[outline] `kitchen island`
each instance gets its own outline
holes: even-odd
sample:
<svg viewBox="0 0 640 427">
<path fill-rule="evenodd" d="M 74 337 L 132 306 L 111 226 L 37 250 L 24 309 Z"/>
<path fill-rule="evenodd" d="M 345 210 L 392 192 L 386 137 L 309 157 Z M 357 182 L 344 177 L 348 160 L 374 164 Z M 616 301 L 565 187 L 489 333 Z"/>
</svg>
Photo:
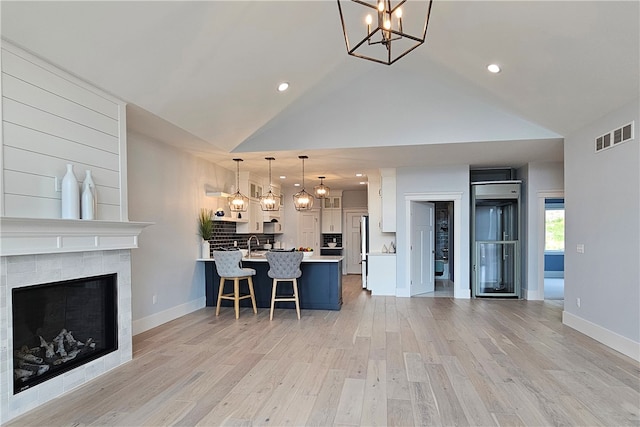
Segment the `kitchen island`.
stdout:
<svg viewBox="0 0 640 427">
<path fill-rule="evenodd" d="M 301 309 L 340 310 L 342 303 L 342 264 L 343 256 L 312 256 L 303 258 L 301 265 L 302 276 L 298 278 L 298 294 Z M 269 308 L 271 303 L 272 279 L 268 277 L 269 264 L 264 256 L 254 256 L 242 258 L 242 266 L 246 268 L 252 268 L 256 270 L 256 274 L 253 278 L 255 298 L 257 306 L 261 308 Z M 206 306 L 216 306 L 220 280 L 215 267 L 215 259 L 197 259 L 205 265 Z M 290 283 L 284 282 L 278 285 L 278 294 L 292 294 L 292 287 Z M 296 309 L 294 302 L 277 302 L 275 307 Z M 240 307 L 250 307 L 250 301 L 246 299 L 240 302 Z M 223 300 L 221 306 L 233 307 L 233 301 Z M 242 281 L 241 288 L 246 291 L 246 281 Z M 226 289 L 233 287 L 228 283 Z"/>
</svg>

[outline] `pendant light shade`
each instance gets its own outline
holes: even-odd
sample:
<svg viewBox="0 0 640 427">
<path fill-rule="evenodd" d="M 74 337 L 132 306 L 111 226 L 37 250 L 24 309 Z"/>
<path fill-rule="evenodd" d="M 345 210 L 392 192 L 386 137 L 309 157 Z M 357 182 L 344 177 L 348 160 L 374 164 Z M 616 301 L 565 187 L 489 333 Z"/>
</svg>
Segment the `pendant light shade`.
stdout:
<svg viewBox="0 0 640 427">
<path fill-rule="evenodd" d="M 325 177 L 320 175 L 319 179 L 321 179 L 321 183 L 317 186 L 314 187 L 314 193 L 316 198 L 321 199 L 328 197 L 330 193 L 330 188 L 324 185 L 323 180 Z"/>
<path fill-rule="evenodd" d="M 237 163 L 236 186 L 236 193 L 228 198 L 228 202 L 231 212 L 246 212 L 248 207 L 249 201 L 248 197 L 244 196 L 239 190 L 239 163 L 244 160 L 237 158 L 233 160 Z"/>
<path fill-rule="evenodd" d="M 314 200 L 313 196 L 305 191 L 304 186 L 304 160 L 308 158 L 308 156 L 298 156 L 302 161 L 302 190 L 294 195 L 293 198 L 295 209 L 299 211 L 308 210 L 312 209 Z"/>
<path fill-rule="evenodd" d="M 265 194 L 261 195 L 260 200 L 261 209 L 264 211 L 279 211 L 281 196 L 276 195 L 272 192 L 271 171 L 271 161 L 276 159 L 272 157 L 266 157 L 265 159 L 269 161 L 269 191 Z"/>
</svg>

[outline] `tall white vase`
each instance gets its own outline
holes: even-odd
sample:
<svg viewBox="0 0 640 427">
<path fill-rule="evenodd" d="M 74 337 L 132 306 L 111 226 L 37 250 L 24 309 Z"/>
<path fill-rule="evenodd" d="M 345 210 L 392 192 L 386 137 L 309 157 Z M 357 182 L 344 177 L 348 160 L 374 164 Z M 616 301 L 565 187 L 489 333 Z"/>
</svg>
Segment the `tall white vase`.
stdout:
<svg viewBox="0 0 640 427">
<path fill-rule="evenodd" d="M 210 242 L 206 240 L 203 240 L 202 243 L 202 252 L 201 257 L 204 259 L 210 259 L 211 257 L 211 251 Z"/>
<path fill-rule="evenodd" d="M 82 198 L 80 204 L 82 211 L 82 219 L 95 219 L 95 212 L 93 209 L 93 193 L 91 190 L 91 186 L 85 184 L 82 188 Z"/>
<path fill-rule="evenodd" d="M 67 171 L 62 180 L 61 189 L 61 217 L 64 219 L 79 219 L 80 215 L 80 204 L 79 185 L 76 177 L 74 173 L 72 164 L 67 164 L 66 167 Z"/>
<path fill-rule="evenodd" d="M 82 185 L 81 208 L 81 219 L 92 220 L 96 219 L 97 209 L 97 197 L 94 181 L 93 183 L 91 172 L 90 170 L 86 170 L 86 175 Z"/>
</svg>

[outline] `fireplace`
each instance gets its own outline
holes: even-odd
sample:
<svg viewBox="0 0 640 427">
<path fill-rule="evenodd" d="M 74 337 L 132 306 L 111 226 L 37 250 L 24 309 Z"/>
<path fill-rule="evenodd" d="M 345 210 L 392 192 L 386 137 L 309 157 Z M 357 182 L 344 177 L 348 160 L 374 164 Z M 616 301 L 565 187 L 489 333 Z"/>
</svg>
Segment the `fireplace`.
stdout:
<svg viewBox="0 0 640 427">
<path fill-rule="evenodd" d="M 118 349 L 117 300 L 117 274 L 108 274 L 18 288 L 12 290 L 14 395 L 18 393 L 114 351 Z"/>
<path fill-rule="evenodd" d="M 103 250 L 0 256 L 0 425 L 65 393 L 85 384 L 132 359 L 131 296 L 131 251 L 127 249 L 107 249 Z M 23 289 L 37 289 L 42 285 L 48 286 L 55 282 L 72 284 L 79 278 L 92 278 L 110 276 L 115 283 L 110 291 L 112 295 L 105 300 L 114 302 L 115 306 L 103 311 L 112 313 L 111 318 L 105 318 L 105 324 L 117 326 L 116 336 L 113 340 L 114 351 L 100 350 L 96 341 L 112 339 L 91 331 L 96 350 L 83 364 L 69 365 L 69 369 L 38 383 L 43 377 L 32 383 L 22 385 L 18 388 L 14 387 L 14 350 L 21 350 L 23 345 L 31 348 L 41 344 L 38 337 L 35 345 L 14 343 L 14 329 L 40 330 L 49 329 L 48 336 L 42 336 L 49 343 L 65 328 L 74 338 L 86 345 L 84 326 L 72 323 L 44 326 L 28 324 L 23 326 L 14 325 L 14 297 Z M 113 240 L 105 238 L 93 239 L 101 245 L 113 245 Z M 85 314 L 93 315 L 103 309 L 83 309 Z M 61 302 L 53 301 L 48 306 L 61 306 Z M 7 227 L 2 227 L 0 233 L 7 233 Z M 72 298 L 81 299 L 87 304 L 85 296 Z M 3 245 L 0 250 L 7 250 L 8 245 Z M 90 292 L 86 290 L 78 291 L 73 288 L 74 292 Z M 70 348 L 65 346 L 67 353 Z"/>
</svg>

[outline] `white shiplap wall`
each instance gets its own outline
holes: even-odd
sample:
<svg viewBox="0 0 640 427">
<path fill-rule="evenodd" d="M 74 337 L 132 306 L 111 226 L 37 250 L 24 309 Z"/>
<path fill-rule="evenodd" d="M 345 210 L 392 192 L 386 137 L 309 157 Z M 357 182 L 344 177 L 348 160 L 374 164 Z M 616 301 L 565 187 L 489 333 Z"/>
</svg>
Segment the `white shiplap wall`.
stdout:
<svg viewBox="0 0 640 427">
<path fill-rule="evenodd" d="M 97 220 L 128 221 L 126 183 L 126 107 L 125 103 L 24 51 L 3 41 L 1 54 L 2 82 L 2 196 L 0 200 L 0 215 L 8 217 L 45 218 L 61 218 L 61 194 L 56 188 L 56 177 L 60 182 L 66 171 L 66 163 L 73 164 L 76 177 L 80 183 L 84 180 L 86 170 L 90 170 L 97 189 L 98 201 Z"/>
</svg>

